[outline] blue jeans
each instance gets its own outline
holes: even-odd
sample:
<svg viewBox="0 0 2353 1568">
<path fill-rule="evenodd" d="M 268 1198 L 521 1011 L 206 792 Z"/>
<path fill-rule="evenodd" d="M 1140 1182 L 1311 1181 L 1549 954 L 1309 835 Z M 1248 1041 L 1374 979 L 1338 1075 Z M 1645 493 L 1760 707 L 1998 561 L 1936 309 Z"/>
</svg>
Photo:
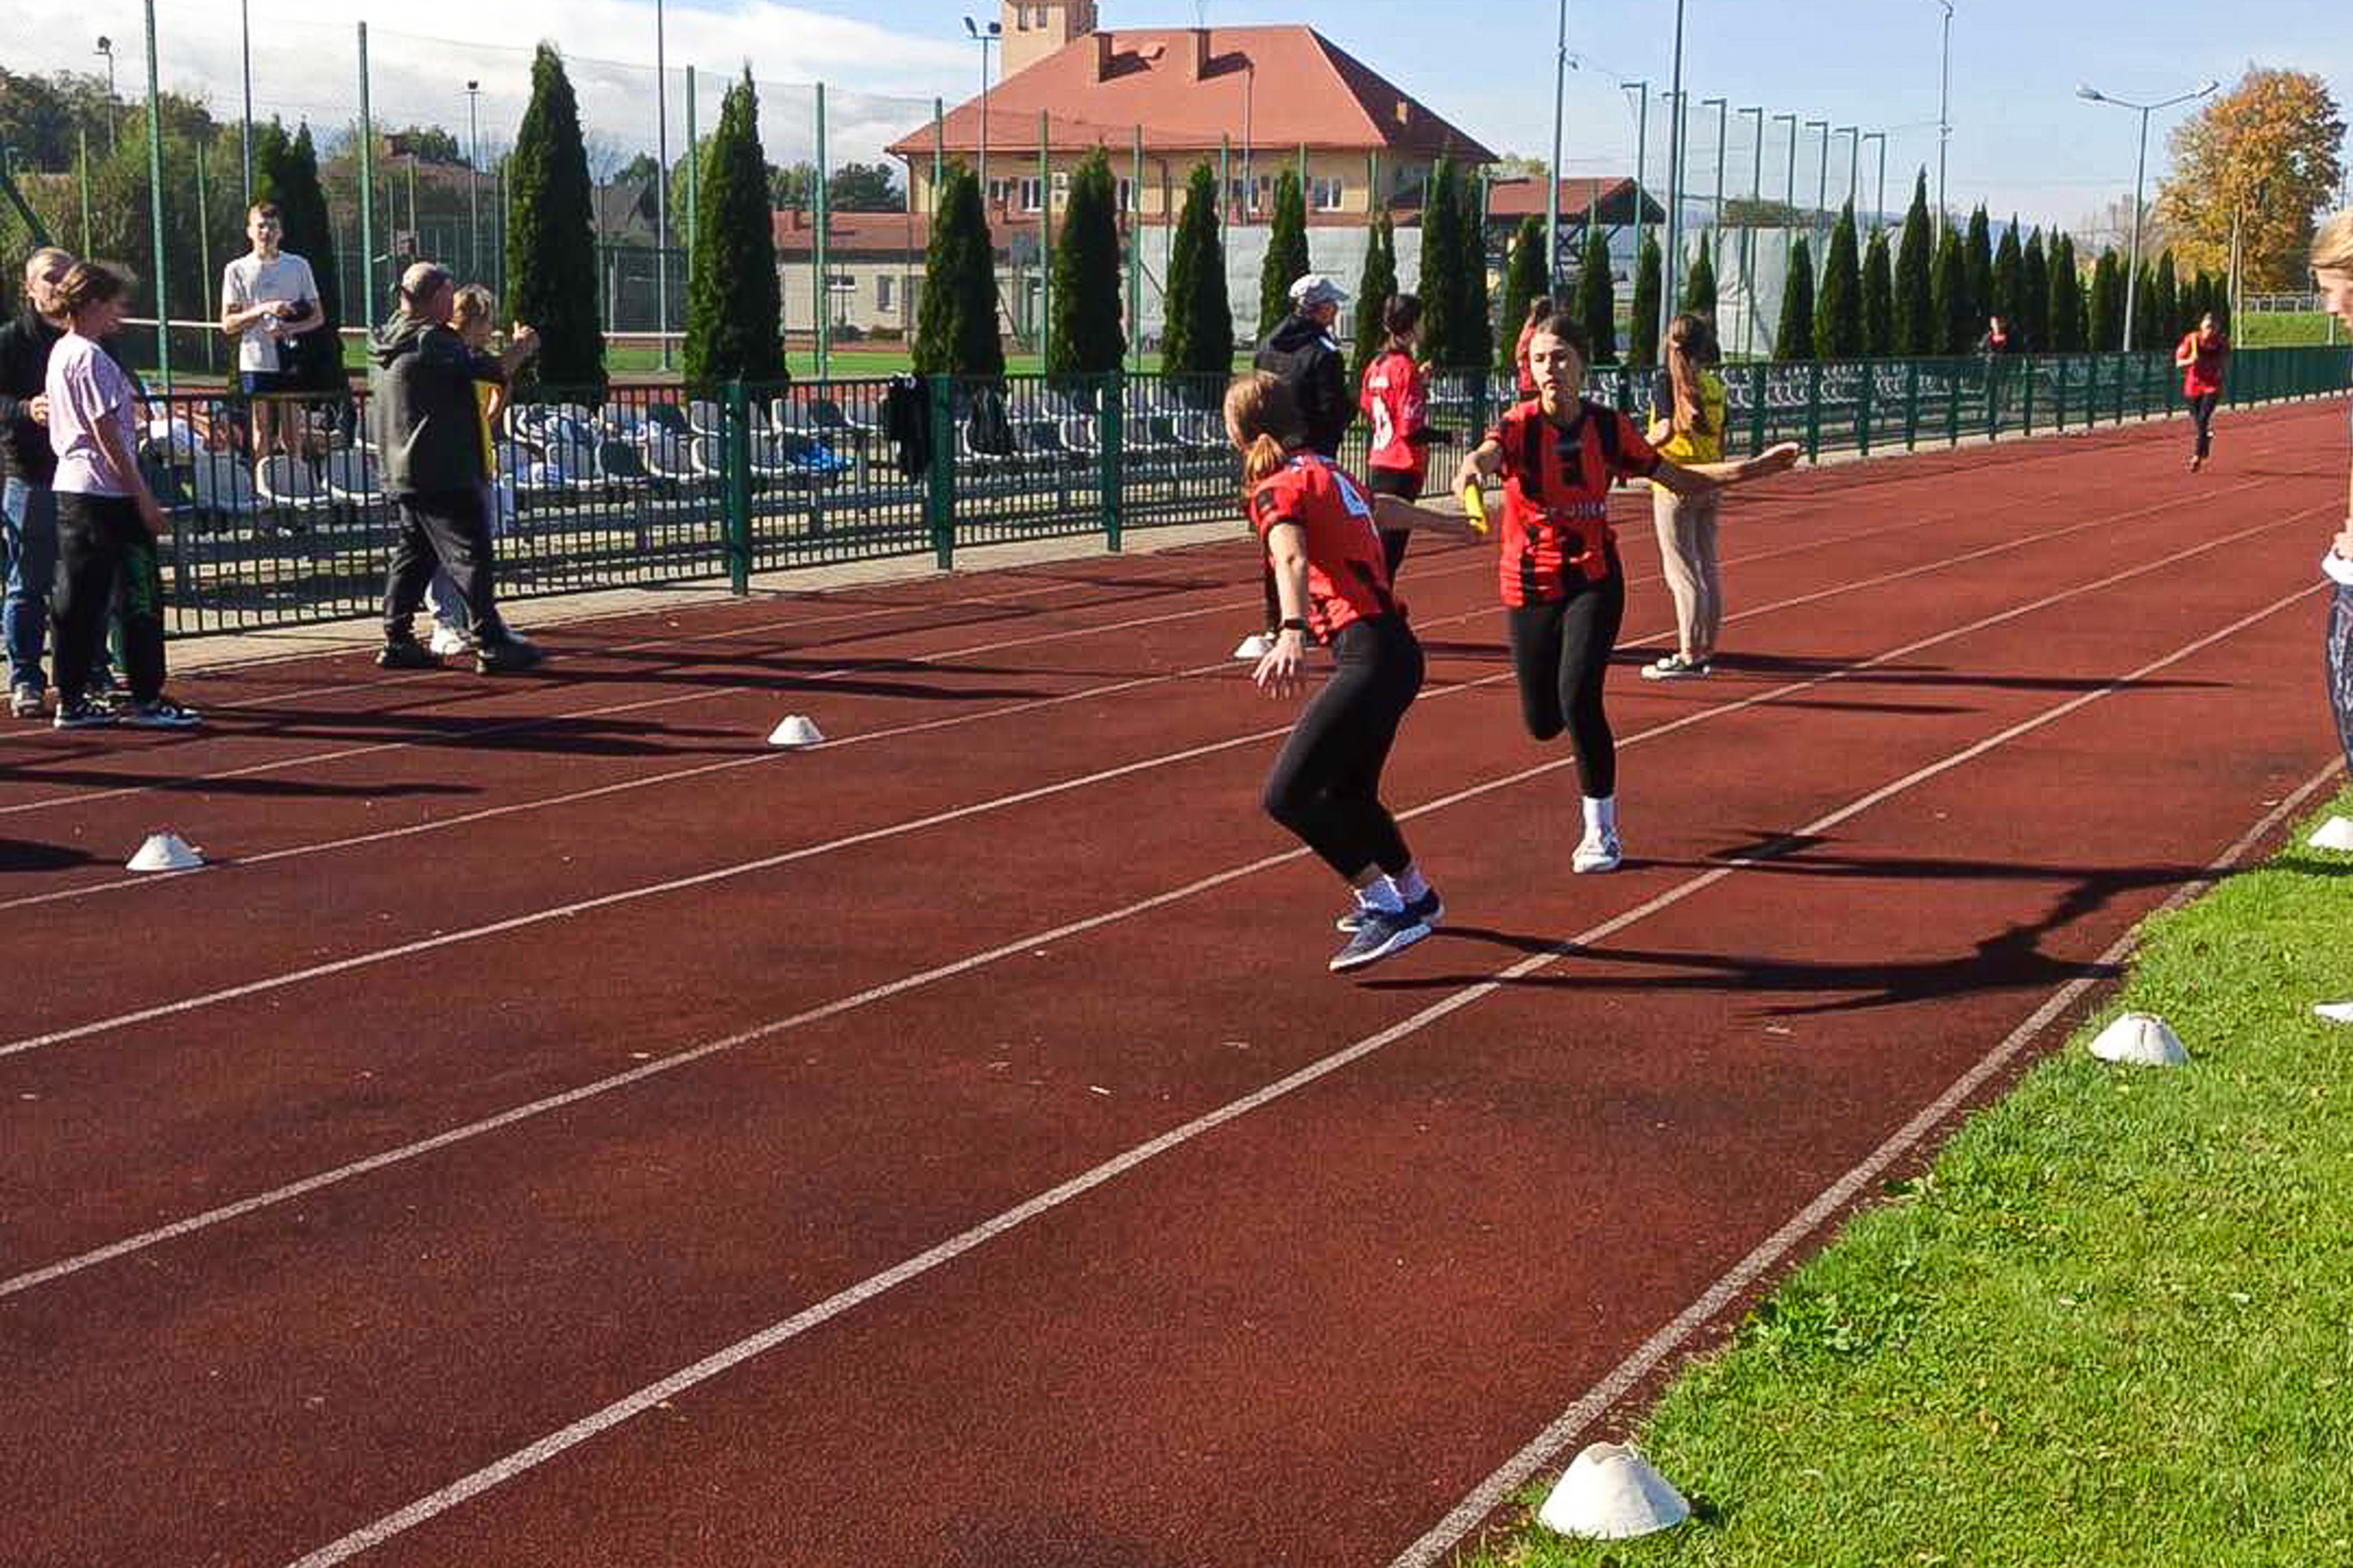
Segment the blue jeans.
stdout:
<svg viewBox="0 0 2353 1568">
<path fill-rule="evenodd" d="M 54 492 L 15 477 L 6 479 L 0 510 L 5 512 L 5 601 L 0 601 L 0 637 L 4 637 L 11 685 L 39 689 L 46 686 L 42 665 L 58 552 L 58 521 Z"/>
</svg>

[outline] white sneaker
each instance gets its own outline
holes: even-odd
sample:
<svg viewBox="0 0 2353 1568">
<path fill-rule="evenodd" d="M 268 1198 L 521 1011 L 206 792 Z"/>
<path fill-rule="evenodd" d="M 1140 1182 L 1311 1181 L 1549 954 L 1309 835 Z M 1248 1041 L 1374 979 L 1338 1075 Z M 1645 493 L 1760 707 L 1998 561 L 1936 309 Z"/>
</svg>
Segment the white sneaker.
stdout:
<svg viewBox="0 0 2353 1568">
<path fill-rule="evenodd" d="M 458 656 L 469 651 L 470 644 L 464 633 L 453 626 L 438 624 L 427 644 L 430 653 L 440 656 Z"/>
<path fill-rule="evenodd" d="M 1274 648 L 1274 639 L 1264 633 L 1254 633 L 1244 638 L 1237 647 L 1232 656 L 1234 659 L 1254 661 L 1263 658 Z"/>
<path fill-rule="evenodd" d="M 1572 871 L 1577 874 L 1606 873 L 1619 868 L 1622 859 L 1622 847 L 1615 831 L 1596 828 L 1588 830 L 1572 856 Z"/>
</svg>

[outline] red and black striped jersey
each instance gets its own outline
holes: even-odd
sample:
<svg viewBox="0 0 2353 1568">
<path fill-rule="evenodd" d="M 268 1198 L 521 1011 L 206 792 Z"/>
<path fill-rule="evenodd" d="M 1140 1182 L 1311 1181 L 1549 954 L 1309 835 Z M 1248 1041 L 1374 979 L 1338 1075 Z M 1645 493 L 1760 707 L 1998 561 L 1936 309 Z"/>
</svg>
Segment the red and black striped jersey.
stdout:
<svg viewBox="0 0 2353 1568">
<path fill-rule="evenodd" d="M 1621 412 L 1582 399 L 1573 424 L 1565 430 L 1546 420 L 1540 403 L 1532 399 L 1505 411 L 1485 437 L 1501 447 L 1505 502 L 1499 577 L 1503 601 L 1512 606 L 1549 602 L 1567 595 L 1570 570 L 1590 582 L 1607 576 L 1613 534 L 1608 520 L 1608 500 L 1612 476 L 1649 477 L 1662 460 L 1636 426 Z"/>
<path fill-rule="evenodd" d="M 1310 602 L 1308 619 L 1314 637 L 1326 643 L 1348 624 L 1389 614 L 1402 615 L 1404 607 L 1393 595 L 1381 540 L 1374 521 L 1372 506 L 1361 485 L 1335 465 L 1312 452 L 1293 455 L 1285 467 L 1251 487 L 1247 502 L 1247 515 L 1262 542 L 1274 525 L 1287 523 L 1299 527 L 1304 534 Z"/>
<path fill-rule="evenodd" d="M 1373 429 L 1366 463 L 1374 468 L 1411 473 L 1418 484 L 1426 477 L 1427 446 L 1421 437 L 1428 427 L 1426 383 L 1420 370 L 1409 354 L 1392 351 L 1382 353 L 1367 367 L 1361 390 L 1361 405 Z"/>
</svg>

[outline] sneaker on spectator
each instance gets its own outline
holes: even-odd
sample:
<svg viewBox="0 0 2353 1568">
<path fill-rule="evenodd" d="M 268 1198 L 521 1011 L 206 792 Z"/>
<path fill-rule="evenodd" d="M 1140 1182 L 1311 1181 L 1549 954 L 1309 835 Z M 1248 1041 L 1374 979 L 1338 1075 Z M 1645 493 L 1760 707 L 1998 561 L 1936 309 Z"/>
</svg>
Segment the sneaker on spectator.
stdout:
<svg viewBox="0 0 2353 1568">
<path fill-rule="evenodd" d="M 1709 661 L 1686 659 L 1678 654 L 1671 654 L 1641 668 L 1640 673 L 1642 679 L 1652 680 L 1674 680 L 1706 678 L 1713 673 Z"/>
<path fill-rule="evenodd" d="M 1444 911 L 1442 903 L 1434 886 L 1406 906 L 1406 913 L 1420 921 L 1434 931 L 1440 923 Z M 1344 932 L 1354 932 L 1360 928 L 1368 908 L 1361 901 L 1335 920 L 1335 928 Z"/>
<path fill-rule="evenodd" d="M 1332 972 L 1344 972 L 1368 965 L 1404 950 L 1431 934 L 1430 926 L 1406 911 L 1387 911 L 1366 909 L 1348 942 L 1328 963 Z"/>
<path fill-rule="evenodd" d="M 197 727 L 201 722 L 200 715 L 195 710 L 185 707 L 167 698 L 160 696 L 152 700 L 132 702 L 120 713 L 120 721 L 134 727 L 156 729 L 186 729 Z"/>
<path fill-rule="evenodd" d="M 53 728 L 58 730 L 76 730 L 111 726 L 116 721 L 112 710 L 84 697 L 61 698 L 51 721 Z"/>
<path fill-rule="evenodd" d="M 510 634 L 497 640 L 480 643 L 475 649 L 476 671 L 481 675 L 517 672 L 533 668 L 542 661 L 543 655 L 537 646 L 520 637 Z"/>
<path fill-rule="evenodd" d="M 379 667 L 388 669 L 432 669 L 440 668 L 440 659 L 410 637 L 387 639 L 377 653 L 375 661 Z"/>
<path fill-rule="evenodd" d="M 37 719 L 46 716 L 46 710 L 41 689 L 29 685 L 19 685 L 12 689 L 9 703 L 11 716 L 22 719 Z"/>
<path fill-rule="evenodd" d="M 445 624 L 438 624 L 427 644 L 431 653 L 438 656 L 452 657 L 462 655 L 469 651 L 469 640 L 464 632 L 457 626 Z"/>
</svg>

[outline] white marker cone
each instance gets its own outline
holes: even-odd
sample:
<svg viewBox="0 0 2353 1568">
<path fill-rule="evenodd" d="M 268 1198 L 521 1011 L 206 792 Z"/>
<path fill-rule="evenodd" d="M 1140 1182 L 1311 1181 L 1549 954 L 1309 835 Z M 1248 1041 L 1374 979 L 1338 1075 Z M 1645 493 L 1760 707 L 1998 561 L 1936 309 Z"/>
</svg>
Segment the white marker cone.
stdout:
<svg viewBox="0 0 2353 1568">
<path fill-rule="evenodd" d="M 2333 851 L 2353 851 L 2353 820 L 2340 816 L 2333 816 L 2307 839 L 2308 847 Z"/>
<path fill-rule="evenodd" d="M 2165 1067 L 2185 1065 L 2190 1058 L 2176 1033 L 2160 1018 L 2143 1013 L 2126 1013 L 2116 1018 L 2097 1036 L 2089 1047 L 2092 1054 L 2099 1059 L 2120 1064 Z"/>
<path fill-rule="evenodd" d="M 1262 658 L 1272 650 L 1274 641 L 1263 633 L 1254 633 L 1243 639 L 1236 647 L 1231 657 L 1238 660 L 1255 660 Z"/>
<path fill-rule="evenodd" d="M 1690 1507 L 1672 1485 L 1633 1447 L 1598 1442 L 1577 1455 L 1541 1508 L 1538 1520 L 1549 1529 L 1565 1535 L 1599 1539 L 1629 1539 L 1672 1528 L 1689 1517 Z"/>
<path fill-rule="evenodd" d="M 777 725 L 768 738 L 770 744 L 780 747 L 797 748 L 812 746 L 821 742 L 825 738 L 813 721 L 803 714 L 789 715 Z"/>
<path fill-rule="evenodd" d="M 201 868 L 206 863 L 201 854 L 174 833 L 163 832 L 150 835 L 127 864 L 127 868 L 135 871 L 179 871 Z"/>
<path fill-rule="evenodd" d="M 2314 1008 L 2316 1015 L 2326 1020 L 2340 1024 L 2353 1023 L 2353 1003 L 2326 1003 L 2316 1005 Z"/>
</svg>

